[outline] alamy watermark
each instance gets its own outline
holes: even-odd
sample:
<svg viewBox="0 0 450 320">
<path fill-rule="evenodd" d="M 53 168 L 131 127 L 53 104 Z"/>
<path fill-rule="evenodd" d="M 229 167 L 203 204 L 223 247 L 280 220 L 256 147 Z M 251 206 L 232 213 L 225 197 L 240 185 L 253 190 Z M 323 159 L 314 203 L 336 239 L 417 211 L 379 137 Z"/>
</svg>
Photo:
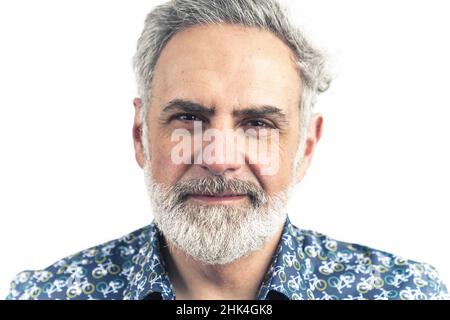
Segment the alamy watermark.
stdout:
<svg viewBox="0 0 450 320">
<path fill-rule="evenodd" d="M 181 128 L 176 129 L 172 132 L 171 139 L 172 142 L 179 142 L 172 148 L 171 155 L 171 160 L 173 164 L 224 164 L 228 163 L 239 164 L 244 164 L 248 161 L 249 164 L 256 164 L 261 166 L 261 175 L 274 175 L 278 172 L 279 166 L 279 130 L 270 128 L 247 129 L 245 131 L 241 128 L 235 130 L 231 129 L 222 130 L 212 129 L 203 130 L 202 121 L 194 121 L 194 131 Z"/>
</svg>

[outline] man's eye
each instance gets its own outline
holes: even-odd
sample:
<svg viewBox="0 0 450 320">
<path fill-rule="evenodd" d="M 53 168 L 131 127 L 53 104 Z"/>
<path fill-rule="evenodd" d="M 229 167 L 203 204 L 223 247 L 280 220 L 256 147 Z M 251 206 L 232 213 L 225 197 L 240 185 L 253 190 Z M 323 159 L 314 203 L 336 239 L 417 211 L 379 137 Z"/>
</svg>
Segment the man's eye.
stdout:
<svg viewBox="0 0 450 320">
<path fill-rule="evenodd" d="M 244 123 L 247 126 L 263 128 L 274 128 L 274 125 L 269 122 L 262 120 L 249 120 Z"/>
<path fill-rule="evenodd" d="M 203 120 L 195 115 L 191 114 L 180 114 L 182 115 L 177 115 L 173 116 L 171 120 L 189 121 L 201 121 Z"/>
</svg>

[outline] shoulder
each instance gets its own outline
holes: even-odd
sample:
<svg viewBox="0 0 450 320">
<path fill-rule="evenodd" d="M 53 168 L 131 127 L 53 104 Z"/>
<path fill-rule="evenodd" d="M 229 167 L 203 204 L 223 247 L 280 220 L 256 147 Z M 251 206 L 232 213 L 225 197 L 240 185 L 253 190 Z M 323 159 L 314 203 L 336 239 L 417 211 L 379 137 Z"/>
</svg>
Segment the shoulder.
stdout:
<svg viewBox="0 0 450 320">
<path fill-rule="evenodd" d="M 16 275 L 12 281 L 7 299 L 12 300 L 81 299 L 112 299 L 121 298 L 121 294 L 125 288 L 133 267 L 133 258 L 151 239 L 153 233 L 150 225 L 122 237 L 82 251 L 64 258 L 42 270 L 27 270 Z"/>
<path fill-rule="evenodd" d="M 342 298 L 357 299 L 448 299 L 448 290 L 440 278 L 437 269 L 429 264 L 412 260 L 381 250 L 376 249 L 363 245 L 336 240 L 324 234 L 310 230 L 302 230 L 292 225 L 288 233 L 296 245 L 299 258 L 305 260 L 307 269 L 314 275 L 315 281 L 322 281 L 329 291 Z"/>
</svg>

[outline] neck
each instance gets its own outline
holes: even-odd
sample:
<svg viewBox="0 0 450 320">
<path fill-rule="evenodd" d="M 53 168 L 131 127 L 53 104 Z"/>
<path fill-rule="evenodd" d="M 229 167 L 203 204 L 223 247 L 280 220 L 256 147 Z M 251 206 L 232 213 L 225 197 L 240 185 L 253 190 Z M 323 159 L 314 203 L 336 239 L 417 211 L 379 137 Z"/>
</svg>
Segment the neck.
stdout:
<svg viewBox="0 0 450 320">
<path fill-rule="evenodd" d="M 264 277 L 271 263 L 281 237 L 284 225 L 282 224 L 279 229 L 272 238 L 267 241 L 263 248 L 233 262 L 225 265 L 207 265 L 195 260 L 169 243 L 163 246 L 162 250 L 170 278 L 176 295 L 176 299 L 183 300 L 232 300 L 236 299 L 245 300 L 255 300 Z"/>
</svg>

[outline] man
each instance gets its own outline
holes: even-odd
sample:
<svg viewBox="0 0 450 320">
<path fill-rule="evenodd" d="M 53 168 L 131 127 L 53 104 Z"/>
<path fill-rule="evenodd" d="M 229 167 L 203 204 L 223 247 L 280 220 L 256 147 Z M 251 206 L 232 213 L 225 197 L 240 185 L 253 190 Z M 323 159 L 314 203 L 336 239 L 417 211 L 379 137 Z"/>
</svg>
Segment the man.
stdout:
<svg viewBox="0 0 450 320">
<path fill-rule="evenodd" d="M 26 271 L 19 274 L 12 283 L 9 299 L 345 299 L 443 299 L 448 291 L 433 267 L 364 246 L 337 241 L 319 233 L 299 229 L 291 224 L 286 214 L 286 205 L 292 189 L 304 177 L 322 133 L 323 116 L 312 112 L 317 95 L 327 89 L 331 80 L 326 71 L 324 58 L 290 22 L 276 0 L 175 0 L 155 8 L 147 17 L 134 60 L 140 95 L 134 100 L 135 116 L 133 131 L 136 159 L 143 172 L 156 219 L 151 225 L 118 239 L 68 257 L 41 271 Z"/>
</svg>

